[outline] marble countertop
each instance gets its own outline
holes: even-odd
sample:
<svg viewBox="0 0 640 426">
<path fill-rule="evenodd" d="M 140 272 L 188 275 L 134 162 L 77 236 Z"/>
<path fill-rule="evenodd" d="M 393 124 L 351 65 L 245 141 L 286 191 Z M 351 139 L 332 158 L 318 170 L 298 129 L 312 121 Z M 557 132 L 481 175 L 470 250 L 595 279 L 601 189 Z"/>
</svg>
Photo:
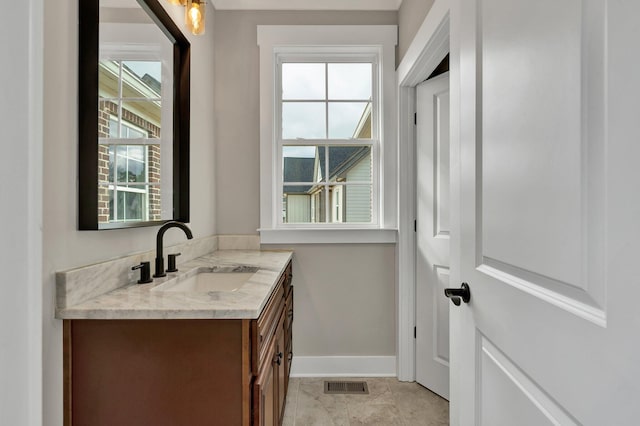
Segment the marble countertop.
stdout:
<svg viewBox="0 0 640 426">
<path fill-rule="evenodd" d="M 62 319 L 253 319 L 258 318 L 278 280 L 292 256 L 291 251 L 219 250 L 179 265 L 179 271 L 175 273 L 168 273 L 167 277 L 159 278 L 148 284 L 128 284 L 78 304 L 56 309 L 56 317 Z M 202 292 L 198 293 L 159 291 L 152 291 L 152 289 L 171 280 L 178 280 L 194 274 L 199 268 L 224 267 L 230 266 L 250 266 L 260 268 L 240 288 L 232 292 Z"/>
</svg>

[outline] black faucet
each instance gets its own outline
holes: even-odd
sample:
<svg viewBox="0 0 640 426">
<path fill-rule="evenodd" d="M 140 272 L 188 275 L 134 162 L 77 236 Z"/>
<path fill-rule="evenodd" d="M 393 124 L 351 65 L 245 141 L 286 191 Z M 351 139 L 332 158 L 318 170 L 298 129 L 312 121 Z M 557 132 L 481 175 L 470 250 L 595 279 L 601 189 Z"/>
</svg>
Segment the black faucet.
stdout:
<svg viewBox="0 0 640 426">
<path fill-rule="evenodd" d="M 166 231 L 170 228 L 175 227 L 182 229 L 185 233 L 188 239 L 194 238 L 191 231 L 184 223 L 176 221 L 169 221 L 162 226 L 158 231 L 156 240 L 157 244 L 156 248 L 157 248 L 155 263 L 155 272 L 154 277 L 162 277 L 166 276 L 164 267 L 163 246 L 163 236 Z"/>
</svg>

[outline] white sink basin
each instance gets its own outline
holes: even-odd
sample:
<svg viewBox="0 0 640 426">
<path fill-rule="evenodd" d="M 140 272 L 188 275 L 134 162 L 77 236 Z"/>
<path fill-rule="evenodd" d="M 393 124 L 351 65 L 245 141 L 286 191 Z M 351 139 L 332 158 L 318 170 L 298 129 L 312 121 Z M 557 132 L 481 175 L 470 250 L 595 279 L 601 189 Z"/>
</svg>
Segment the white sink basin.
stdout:
<svg viewBox="0 0 640 426">
<path fill-rule="evenodd" d="M 153 291 L 196 293 L 219 291 L 218 292 L 234 292 L 250 279 L 255 274 L 252 272 L 202 272 L 198 274 L 176 282 L 168 282 L 154 288 Z"/>
</svg>

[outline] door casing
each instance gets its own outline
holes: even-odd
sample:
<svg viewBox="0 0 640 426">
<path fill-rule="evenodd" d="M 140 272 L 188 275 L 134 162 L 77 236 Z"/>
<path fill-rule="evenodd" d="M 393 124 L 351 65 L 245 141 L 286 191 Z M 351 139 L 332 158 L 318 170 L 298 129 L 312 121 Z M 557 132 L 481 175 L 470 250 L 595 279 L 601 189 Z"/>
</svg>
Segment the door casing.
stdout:
<svg viewBox="0 0 640 426">
<path fill-rule="evenodd" d="M 413 332 L 415 325 L 415 297 L 416 293 L 415 264 L 416 237 L 414 232 L 416 179 L 414 162 L 415 154 L 415 136 L 414 115 L 416 111 L 416 86 L 427 78 L 449 52 L 450 28 L 449 16 L 450 0 L 436 0 L 414 38 L 397 70 L 398 85 L 399 129 L 399 164 L 403 165 L 399 170 L 399 213 L 398 222 L 399 226 L 397 247 L 398 283 L 397 293 L 398 297 L 397 318 L 398 329 L 397 338 L 397 378 L 402 381 L 415 381 L 415 341 Z"/>
</svg>

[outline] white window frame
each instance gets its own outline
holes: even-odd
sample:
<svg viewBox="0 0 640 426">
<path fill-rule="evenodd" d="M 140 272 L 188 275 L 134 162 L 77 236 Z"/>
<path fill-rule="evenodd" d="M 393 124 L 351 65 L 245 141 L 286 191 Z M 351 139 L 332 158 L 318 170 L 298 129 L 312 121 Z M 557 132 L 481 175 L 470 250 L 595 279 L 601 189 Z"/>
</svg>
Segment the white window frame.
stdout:
<svg viewBox="0 0 640 426">
<path fill-rule="evenodd" d="M 262 244 L 279 243 L 395 243 L 397 231 L 397 137 L 395 59 L 395 47 L 397 43 L 397 25 L 366 26 L 258 26 L 258 42 L 260 53 L 260 230 Z M 332 58 L 375 57 L 374 82 L 377 78 L 377 89 L 373 92 L 372 108 L 379 108 L 377 116 L 378 120 L 373 138 L 378 138 L 372 143 L 373 177 L 372 223 L 363 224 L 345 223 L 299 224 L 282 224 L 282 153 L 279 123 L 280 99 L 276 94 L 280 89 L 278 62 L 283 55 L 291 55 L 295 57 L 316 56 L 319 62 L 332 62 Z"/>
<path fill-rule="evenodd" d="M 276 146 L 275 161 L 276 185 L 274 197 L 280 200 L 283 195 L 283 173 L 276 165 L 283 165 L 283 147 L 290 146 L 314 146 L 327 148 L 331 146 L 367 146 L 371 148 L 372 168 L 372 178 L 370 182 L 372 194 L 371 221 L 367 223 L 347 223 L 329 222 L 330 214 L 325 218 L 328 222 L 292 223 L 285 223 L 279 215 L 275 228 L 286 229 L 321 229 L 330 226 L 346 229 L 350 228 L 359 229 L 374 229 L 379 228 L 378 210 L 379 178 L 379 148 L 380 144 L 379 129 L 379 74 L 378 70 L 380 53 L 378 47 L 348 47 L 344 48 L 332 47 L 304 47 L 304 53 L 298 53 L 300 48 L 278 47 L 274 49 L 276 58 L 276 80 L 275 89 L 277 105 L 274 112 L 276 137 L 274 142 Z M 289 101 L 281 99 L 282 88 L 281 83 L 282 65 L 286 63 L 320 63 L 324 64 L 347 63 L 363 63 L 372 65 L 372 95 L 370 99 L 372 115 L 372 136 L 368 139 L 337 139 L 329 138 L 328 131 L 329 122 L 327 109 L 325 123 L 327 134 L 325 139 L 284 139 L 282 135 L 282 105 Z M 323 183 L 313 182 L 324 188 L 331 186 L 326 175 Z M 330 202 L 328 192 L 325 197 L 325 211 L 327 215 Z M 321 100 L 309 100 L 309 102 L 317 102 L 330 103 L 329 98 Z M 325 91 L 328 91 L 328 75 L 325 75 Z M 303 184 L 307 185 L 311 182 L 292 182 L 288 184 Z M 363 182 L 356 182 L 351 185 L 365 184 Z M 337 184 L 337 186 L 343 186 L 348 184 Z M 346 102 L 341 99 L 337 102 Z"/>
</svg>

